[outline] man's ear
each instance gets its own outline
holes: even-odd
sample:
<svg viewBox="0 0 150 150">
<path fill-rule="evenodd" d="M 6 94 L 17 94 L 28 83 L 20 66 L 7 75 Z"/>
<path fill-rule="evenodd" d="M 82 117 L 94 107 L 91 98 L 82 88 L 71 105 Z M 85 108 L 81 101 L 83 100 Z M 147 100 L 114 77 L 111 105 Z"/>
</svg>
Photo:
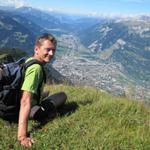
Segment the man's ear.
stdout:
<svg viewBox="0 0 150 150">
<path fill-rule="evenodd" d="M 38 54 L 38 47 L 36 45 L 34 48 L 34 53 L 37 54 Z"/>
</svg>

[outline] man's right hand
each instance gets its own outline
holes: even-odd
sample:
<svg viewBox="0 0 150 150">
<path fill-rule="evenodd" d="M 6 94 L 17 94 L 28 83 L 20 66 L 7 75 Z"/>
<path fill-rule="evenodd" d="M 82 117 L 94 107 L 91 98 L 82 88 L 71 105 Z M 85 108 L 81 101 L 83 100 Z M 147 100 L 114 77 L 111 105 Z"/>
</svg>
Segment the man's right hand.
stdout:
<svg viewBox="0 0 150 150">
<path fill-rule="evenodd" d="M 26 147 L 30 147 L 34 144 L 32 143 L 35 143 L 33 139 L 28 137 L 24 137 L 19 139 L 18 140 L 22 146 Z"/>
</svg>

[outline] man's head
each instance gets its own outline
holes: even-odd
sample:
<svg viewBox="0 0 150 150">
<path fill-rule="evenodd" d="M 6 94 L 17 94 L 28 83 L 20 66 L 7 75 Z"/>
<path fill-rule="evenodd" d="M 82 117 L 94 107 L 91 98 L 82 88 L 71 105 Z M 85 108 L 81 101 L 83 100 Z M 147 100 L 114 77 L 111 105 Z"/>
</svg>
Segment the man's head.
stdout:
<svg viewBox="0 0 150 150">
<path fill-rule="evenodd" d="M 50 34 L 45 34 L 43 35 L 38 37 L 36 40 L 34 51 L 34 57 L 40 61 L 44 63 L 49 62 L 53 57 L 54 56 L 57 44 L 57 42 L 54 36 Z"/>
</svg>

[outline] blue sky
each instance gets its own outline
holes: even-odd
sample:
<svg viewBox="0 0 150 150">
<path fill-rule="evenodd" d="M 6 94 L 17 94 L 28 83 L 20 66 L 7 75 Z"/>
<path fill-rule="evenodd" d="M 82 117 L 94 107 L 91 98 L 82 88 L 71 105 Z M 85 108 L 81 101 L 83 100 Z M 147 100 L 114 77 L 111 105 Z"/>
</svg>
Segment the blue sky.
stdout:
<svg viewBox="0 0 150 150">
<path fill-rule="evenodd" d="M 9 4 L 18 6 L 25 5 L 31 6 L 37 8 L 39 8 L 47 10 L 55 10 L 63 12 L 73 13 L 88 14 L 129 14 L 133 14 L 150 13 L 150 0 L 4 0 L 0 0 L 0 2 L 1 6 L 4 2 L 5 3 L 5 5 Z"/>
</svg>

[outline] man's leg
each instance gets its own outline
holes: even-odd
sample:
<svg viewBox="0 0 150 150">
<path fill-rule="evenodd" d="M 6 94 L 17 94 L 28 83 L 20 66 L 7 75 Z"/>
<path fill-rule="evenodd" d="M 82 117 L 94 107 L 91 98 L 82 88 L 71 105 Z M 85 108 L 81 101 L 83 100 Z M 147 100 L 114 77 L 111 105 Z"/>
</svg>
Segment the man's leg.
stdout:
<svg viewBox="0 0 150 150">
<path fill-rule="evenodd" d="M 30 118 L 33 119 L 40 121 L 46 119 L 48 116 L 48 118 L 52 118 L 56 116 L 57 114 L 57 108 L 59 108 L 66 102 L 67 96 L 64 92 L 61 92 L 54 94 L 46 98 L 42 101 L 40 106 L 37 105 L 32 108 L 30 114 Z"/>
<path fill-rule="evenodd" d="M 45 105 L 49 103 L 51 103 L 56 107 L 54 108 L 58 108 L 64 105 L 65 101 L 66 103 L 67 96 L 64 92 L 60 92 L 55 94 L 54 94 L 50 96 L 49 96 L 46 98 L 41 102 L 41 106 L 46 107 Z"/>
</svg>

